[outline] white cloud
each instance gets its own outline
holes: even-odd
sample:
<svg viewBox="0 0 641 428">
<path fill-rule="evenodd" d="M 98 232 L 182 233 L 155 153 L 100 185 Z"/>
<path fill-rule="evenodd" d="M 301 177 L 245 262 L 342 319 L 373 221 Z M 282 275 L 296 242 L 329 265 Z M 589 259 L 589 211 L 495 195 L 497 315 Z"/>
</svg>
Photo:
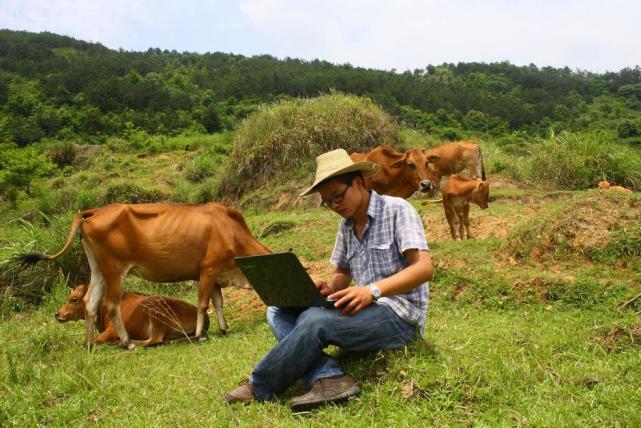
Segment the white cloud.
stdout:
<svg viewBox="0 0 641 428">
<path fill-rule="evenodd" d="M 359 0 L 346 2 L 339 0 L 302 2 L 294 0 L 246 0 L 241 2 L 240 9 L 261 30 L 275 36 L 280 43 L 276 55 L 327 58 L 336 61 L 381 68 L 413 69 L 444 62 L 473 61 L 486 62 L 508 60 L 516 64 L 564 66 L 601 71 L 641 64 L 641 3 L 618 0 L 607 2 L 597 0 L 575 1 L 513 1 L 503 0 L 485 1 L 403 0 L 378 2 Z"/>
</svg>

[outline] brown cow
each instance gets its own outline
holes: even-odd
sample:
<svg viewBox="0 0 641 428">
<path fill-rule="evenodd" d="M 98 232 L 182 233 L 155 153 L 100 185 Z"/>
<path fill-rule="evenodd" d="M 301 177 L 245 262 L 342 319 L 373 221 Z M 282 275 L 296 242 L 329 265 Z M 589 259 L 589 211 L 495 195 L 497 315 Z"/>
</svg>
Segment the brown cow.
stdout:
<svg viewBox="0 0 641 428">
<path fill-rule="evenodd" d="M 442 144 L 426 151 L 425 155 L 427 162 L 427 175 L 431 182 L 431 189 L 435 190 L 439 188 L 442 177 L 459 172 L 467 168 L 471 178 L 479 178 L 486 180 L 482 153 L 479 145 L 470 141 L 459 142 Z"/>
<path fill-rule="evenodd" d="M 355 162 L 366 160 L 379 164 L 381 168 L 379 172 L 365 179 L 366 186 L 380 194 L 408 198 L 418 190 L 426 192 L 431 190 L 431 184 L 426 167 L 426 158 L 424 150 L 417 148 L 401 153 L 388 146 L 380 146 L 367 153 L 351 153 L 350 158 Z"/>
<path fill-rule="evenodd" d="M 197 307 L 182 301 L 168 296 L 152 296 L 130 292 L 124 292 L 121 301 L 121 310 L 123 321 L 133 343 L 144 347 L 164 343 L 165 341 L 194 335 L 197 323 Z M 62 323 L 86 319 L 86 312 L 85 303 L 83 299 L 89 287 L 83 284 L 71 291 L 66 302 L 55 315 L 56 320 Z M 98 308 L 97 319 L 97 328 L 99 333 L 96 337 L 96 343 L 115 342 L 119 340 L 118 334 L 108 315 L 108 310 L 103 300 Z M 209 328 L 209 319 L 205 318 L 204 332 Z"/>
<path fill-rule="evenodd" d="M 467 234 L 467 238 L 472 239 L 469 226 L 469 203 L 473 202 L 483 209 L 488 208 L 489 188 L 490 184 L 486 181 L 478 179 L 469 179 L 458 174 L 453 174 L 448 180 L 443 191 L 443 198 L 442 200 L 446 216 L 453 239 L 457 240 L 457 231 L 460 239 L 464 239 L 464 227 Z"/>
<path fill-rule="evenodd" d="M 613 185 L 608 181 L 607 180 L 603 180 L 598 183 L 598 186 L 599 190 L 606 191 L 612 191 L 626 193 L 632 192 L 632 190 L 624 187 L 623 186 Z"/>
<path fill-rule="evenodd" d="M 198 313 L 196 336 L 201 339 L 207 338 L 203 334 L 208 303 L 212 297 L 217 315 L 218 327 L 223 333 L 229 329 L 223 315 L 221 287 L 231 285 L 252 288 L 235 264 L 234 257 L 270 253 L 268 249 L 256 240 L 238 211 L 216 203 L 203 205 L 141 204 L 116 204 L 79 212 L 75 217 L 66 244 L 60 252 L 52 256 L 41 254 L 24 254 L 17 257 L 24 264 L 32 264 L 42 260 L 54 260 L 63 255 L 71 246 L 79 229 L 91 272 L 91 279 L 88 292 L 84 298 L 87 310 L 85 339 L 88 346 L 94 346 L 94 324 L 103 294 L 104 302 L 123 345 L 129 348 L 133 347 L 122 319 L 120 304 L 123 280 L 128 272 L 148 280 L 158 282 L 176 282 L 190 280 L 199 280 Z"/>
</svg>

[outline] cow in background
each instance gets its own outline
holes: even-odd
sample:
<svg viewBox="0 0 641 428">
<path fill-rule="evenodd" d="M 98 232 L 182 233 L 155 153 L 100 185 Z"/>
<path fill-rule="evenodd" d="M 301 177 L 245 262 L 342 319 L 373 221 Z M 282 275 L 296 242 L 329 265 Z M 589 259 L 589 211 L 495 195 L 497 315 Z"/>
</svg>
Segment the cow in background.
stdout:
<svg viewBox="0 0 641 428">
<path fill-rule="evenodd" d="M 124 324 L 132 343 L 144 347 L 164 343 L 169 340 L 192 337 L 196 331 L 198 311 L 196 307 L 180 300 L 166 296 L 152 296 L 130 292 L 124 292 L 121 301 L 121 311 Z M 84 320 L 86 316 L 86 310 L 84 298 L 88 289 L 87 285 L 81 284 L 71 291 L 66 302 L 55 315 L 56 320 L 62 323 L 71 321 Z M 101 300 L 96 319 L 98 334 L 95 339 L 97 343 L 114 342 L 119 340 L 118 334 L 108 315 L 108 309 L 105 303 Z M 209 318 L 206 318 L 203 331 L 207 331 L 209 327 Z"/>
<path fill-rule="evenodd" d="M 598 189 L 602 191 L 612 191 L 626 193 L 632 192 L 632 190 L 624 187 L 623 186 L 613 185 L 608 181 L 607 180 L 603 180 L 598 183 Z"/>
<path fill-rule="evenodd" d="M 448 143 L 437 146 L 426 151 L 425 154 L 427 165 L 427 171 L 426 175 L 431 181 L 430 189 L 434 191 L 440 187 L 441 178 L 467 169 L 471 178 L 480 178 L 486 181 L 483 159 L 481 149 L 479 145 L 470 141 L 460 141 L 462 142 Z"/>
<path fill-rule="evenodd" d="M 401 153 L 388 146 L 379 146 L 367 153 L 350 153 L 350 158 L 355 162 L 366 160 L 376 163 L 381 166 L 379 172 L 365 179 L 366 188 L 374 189 L 379 194 L 409 198 L 418 190 L 426 192 L 431 190 L 431 181 L 428 175 L 426 158 L 424 150 L 417 148 Z"/>
<path fill-rule="evenodd" d="M 236 286 L 247 288 L 252 287 L 233 261 L 235 257 L 270 253 L 271 251 L 255 239 L 240 213 L 234 209 L 215 203 L 200 205 L 178 204 L 116 204 L 78 212 L 74 219 L 65 246 L 54 256 L 43 254 L 23 254 L 16 257 L 24 265 L 34 264 L 41 260 L 55 260 L 68 251 L 79 230 L 91 271 L 91 279 L 87 293 L 84 298 L 86 306 L 85 339 L 88 346 L 92 347 L 95 342 L 95 331 L 94 326 L 100 304 L 103 300 L 123 346 L 130 349 L 134 347 L 123 321 L 120 307 L 123 281 L 128 272 L 150 281 L 159 282 L 178 282 L 199 279 L 198 310 L 196 336 L 201 339 L 207 338 L 203 333 L 209 299 L 213 299 L 219 330 L 225 332 L 229 329 L 223 314 L 221 287 Z"/>
<path fill-rule="evenodd" d="M 468 240 L 472 238 L 469 225 L 469 205 L 471 201 L 476 204 L 482 209 L 486 209 L 488 205 L 490 183 L 484 180 L 478 179 L 471 179 L 464 177 L 459 174 L 455 174 L 450 176 L 443 190 L 443 198 L 439 200 L 424 201 L 423 204 L 436 203 L 442 202 L 450 230 L 453 239 L 464 239 L 466 231 Z"/>
</svg>

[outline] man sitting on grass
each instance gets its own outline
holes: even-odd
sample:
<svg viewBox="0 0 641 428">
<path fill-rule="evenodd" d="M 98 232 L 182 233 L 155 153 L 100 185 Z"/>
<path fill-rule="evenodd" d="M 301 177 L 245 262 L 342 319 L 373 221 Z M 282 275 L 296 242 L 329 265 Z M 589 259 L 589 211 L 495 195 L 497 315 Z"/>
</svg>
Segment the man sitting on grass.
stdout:
<svg viewBox="0 0 641 428">
<path fill-rule="evenodd" d="M 423 333 L 428 301 L 428 281 L 432 276 L 432 264 L 421 220 L 414 208 L 404 199 L 380 195 L 365 187 L 364 177 L 378 172 L 379 165 L 365 161 L 353 163 L 345 150 L 339 149 L 318 156 L 315 182 L 301 196 L 316 192 L 320 193 L 323 205 L 331 209 L 342 217 L 331 260 L 336 268 L 329 281 L 316 281 L 321 294 L 337 301 L 334 309 L 314 307 L 300 309 L 269 307 L 267 313 L 268 324 L 279 343 L 256 365 L 248 380 L 224 395 L 228 402 L 248 402 L 265 400 L 283 392 L 298 379 L 303 379 L 308 392 L 292 399 L 290 404 L 293 411 L 309 410 L 324 404 L 343 401 L 361 392 L 352 376 L 344 374 L 338 361 L 322 351 L 330 344 L 349 351 L 370 351 L 400 348 Z M 348 287 L 353 279 L 356 285 Z"/>
</svg>

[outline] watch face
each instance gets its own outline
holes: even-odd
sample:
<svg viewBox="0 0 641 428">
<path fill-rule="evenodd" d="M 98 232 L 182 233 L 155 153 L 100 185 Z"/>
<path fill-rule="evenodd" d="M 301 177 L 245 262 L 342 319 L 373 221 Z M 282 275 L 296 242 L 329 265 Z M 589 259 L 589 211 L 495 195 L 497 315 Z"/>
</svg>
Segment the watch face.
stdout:
<svg viewBox="0 0 641 428">
<path fill-rule="evenodd" d="M 371 287 L 371 291 L 373 296 L 378 299 L 381 295 L 381 290 L 376 285 L 372 285 Z"/>
</svg>

